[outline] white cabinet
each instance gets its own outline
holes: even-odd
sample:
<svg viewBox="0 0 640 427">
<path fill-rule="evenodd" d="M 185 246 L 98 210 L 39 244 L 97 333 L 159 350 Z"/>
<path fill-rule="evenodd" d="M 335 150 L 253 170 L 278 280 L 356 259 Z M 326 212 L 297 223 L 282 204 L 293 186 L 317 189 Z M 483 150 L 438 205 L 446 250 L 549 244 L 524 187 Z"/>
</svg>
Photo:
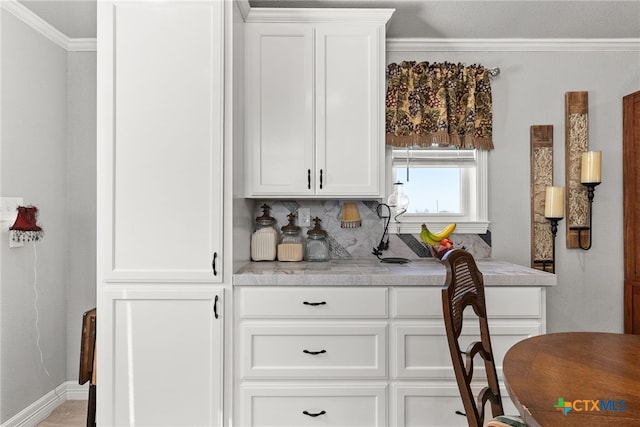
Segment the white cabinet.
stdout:
<svg viewBox="0 0 640 427">
<path fill-rule="evenodd" d="M 184 280 L 220 282 L 222 259 L 223 111 L 223 2 L 104 2 L 99 3 L 98 62 L 98 179 L 99 265 L 107 280 L 146 280 L 165 281 Z"/>
<path fill-rule="evenodd" d="M 110 346 L 107 351 L 100 352 L 98 359 L 98 380 L 103 402 L 110 402 L 99 415 L 99 425 L 123 426 L 128 425 L 161 427 L 188 426 L 221 426 L 223 421 L 222 405 L 223 395 L 223 290 L 176 286 L 171 289 L 150 289 L 148 285 L 105 290 L 103 297 L 109 310 L 99 309 L 99 323 L 113 334 L 99 341 Z"/>
<path fill-rule="evenodd" d="M 237 365 L 235 374 L 237 395 L 236 412 L 241 426 L 354 426 L 382 427 L 387 425 L 387 337 L 388 289 L 384 288 L 300 287 L 281 288 L 245 287 L 236 288 Z"/>
<path fill-rule="evenodd" d="M 465 425 L 466 419 L 454 412 L 464 410 L 455 380 L 442 315 L 441 289 L 430 287 L 398 287 L 391 290 L 391 375 L 390 379 L 393 407 L 390 426 L 431 426 L 436 427 Z M 539 287 L 486 287 L 485 292 L 492 345 L 506 413 L 517 414 L 517 410 L 512 406 L 503 383 L 502 360 L 508 349 L 517 342 L 528 337 L 546 333 L 545 290 Z M 463 327 L 461 348 L 466 348 L 465 339 L 469 342 L 479 339 L 479 330 L 476 318 L 469 306 Z M 476 363 L 475 378 L 483 378 L 483 367 Z"/>
<path fill-rule="evenodd" d="M 384 70 L 385 25 L 393 10 L 359 10 L 357 14 L 345 10 L 301 11 L 294 17 L 275 10 L 254 16 L 250 15 L 246 27 L 245 73 L 246 85 L 246 197 L 380 197 L 384 192 Z"/>
<path fill-rule="evenodd" d="M 464 410 L 451 363 L 442 314 L 441 287 L 380 287 L 236 286 L 235 319 L 237 364 L 235 368 L 236 388 L 235 416 L 243 426 L 299 426 L 312 425 L 335 426 L 461 426 L 467 421 L 455 412 Z M 544 287 L 486 287 L 488 314 L 499 379 L 503 381 L 501 363 L 508 348 L 522 339 L 546 332 Z M 463 331 L 463 339 L 476 340 L 480 335 L 472 313 L 464 313 L 468 320 Z M 503 403 L 507 412 L 517 414 L 503 385 Z M 483 376 L 483 366 L 477 366 L 476 379 Z M 357 418 L 344 418 L 356 414 Z"/>
<path fill-rule="evenodd" d="M 98 172 L 97 279 L 98 293 L 97 370 L 99 389 L 97 409 L 98 425 L 177 426 L 217 426 L 222 424 L 223 293 L 222 289 L 223 193 L 224 18 L 226 1 L 99 1 L 97 6 Z"/>
</svg>

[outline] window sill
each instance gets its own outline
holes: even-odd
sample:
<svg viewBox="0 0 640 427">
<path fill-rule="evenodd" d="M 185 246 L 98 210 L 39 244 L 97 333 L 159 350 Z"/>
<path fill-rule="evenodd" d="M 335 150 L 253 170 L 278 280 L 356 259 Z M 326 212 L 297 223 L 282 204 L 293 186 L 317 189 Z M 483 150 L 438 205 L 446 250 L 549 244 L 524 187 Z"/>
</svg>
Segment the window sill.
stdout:
<svg viewBox="0 0 640 427">
<path fill-rule="evenodd" d="M 429 227 L 429 229 L 435 232 L 441 230 L 450 223 L 455 222 L 457 225 L 454 233 L 461 234 L 485 234 L 487 231 L 491 221 L 471 221 L 461 222 L 441 220 L 414 221 L 408 220 L 402 220 L 399 222 L 391 221 L 389 225 L 388 232 L 391 234 L 420 234 L 423 222 Z"/>
</svg>

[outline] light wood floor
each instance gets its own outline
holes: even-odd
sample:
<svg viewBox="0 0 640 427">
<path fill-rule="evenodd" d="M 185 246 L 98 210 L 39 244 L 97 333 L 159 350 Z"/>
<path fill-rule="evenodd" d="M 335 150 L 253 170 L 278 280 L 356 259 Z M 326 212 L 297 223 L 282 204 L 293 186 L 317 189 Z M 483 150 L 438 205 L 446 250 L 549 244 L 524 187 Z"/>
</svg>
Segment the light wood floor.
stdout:
<svg viewBox="0 0 640 427">
<path fill-rule="evenodd" d="M 59 406 L 44 420 L 37 425 L 37 427 L 86 427 L 87 400 L 67 400 Z"/>
</svg>

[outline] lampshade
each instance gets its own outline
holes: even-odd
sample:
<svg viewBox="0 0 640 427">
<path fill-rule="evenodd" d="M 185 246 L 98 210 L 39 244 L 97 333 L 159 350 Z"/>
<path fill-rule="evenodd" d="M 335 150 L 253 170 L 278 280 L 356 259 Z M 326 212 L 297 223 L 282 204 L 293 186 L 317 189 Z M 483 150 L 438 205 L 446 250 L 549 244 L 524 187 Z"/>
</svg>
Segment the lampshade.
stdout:
<svg viewBox="0 0 640 427">
<path fill-rule="evenodd" d="M 37 219 L 38 209 L 34 206 L 21 206 L 17 207 L 18 213 L 14 223 L 9 230 L 11 231 L 13 240 L 23 242 L 37 241 L 41 239 L 43 235 L 43 231 L 41 227 L 37 225 Z"/>
<path fill-rule="evenodd" d="M 341 220 L 341 228 L 356 228 L 361 226 L 361 218 L 356 202 L 352 201 L 346 201 L 343 205 L 342 215 Z"/>
</svg>

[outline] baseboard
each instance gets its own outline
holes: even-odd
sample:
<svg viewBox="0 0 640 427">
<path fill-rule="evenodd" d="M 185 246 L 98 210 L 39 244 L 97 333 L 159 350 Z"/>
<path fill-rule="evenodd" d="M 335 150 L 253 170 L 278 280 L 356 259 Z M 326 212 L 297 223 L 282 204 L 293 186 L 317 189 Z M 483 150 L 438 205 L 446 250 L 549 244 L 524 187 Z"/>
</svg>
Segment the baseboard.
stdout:
<svg viewBox="0 0 640 427">
<path fill-rule="evenodd" d="M 80 385 L 72 381 L 67 381 L 45 395 L 2 424 L 1 427 L 31 427 L 36 425 L 49 416 L 52 411 L 66 400 L 86 400 L 88 397 L 88 385 Z"/>
</svg>

